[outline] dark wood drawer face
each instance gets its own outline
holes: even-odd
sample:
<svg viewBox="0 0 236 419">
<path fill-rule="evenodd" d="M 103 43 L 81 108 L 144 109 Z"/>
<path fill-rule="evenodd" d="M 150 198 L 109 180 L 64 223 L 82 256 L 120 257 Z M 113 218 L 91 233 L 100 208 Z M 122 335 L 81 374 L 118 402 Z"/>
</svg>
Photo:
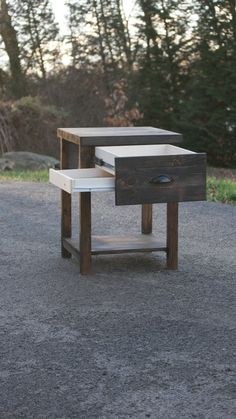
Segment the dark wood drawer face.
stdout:
<svg viewBox="0 0 236 419">
<path fill-rule="evenodd" d="M 138 157 L 124 157 L 115 159 L 115 183 L 116 205 L 125 205 L 144 204 L 189 201 L 197 201 L 206 199 L 206 153 L 192 153 L 192 154 L 156 156 Z"/>
</svg>

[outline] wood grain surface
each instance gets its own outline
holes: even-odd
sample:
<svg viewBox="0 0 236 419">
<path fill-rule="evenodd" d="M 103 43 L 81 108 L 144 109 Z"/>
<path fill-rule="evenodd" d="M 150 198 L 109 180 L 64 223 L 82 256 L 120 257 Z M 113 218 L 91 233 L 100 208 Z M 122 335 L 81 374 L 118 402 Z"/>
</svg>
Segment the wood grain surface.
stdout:
<svg viewBox="0 0 236 419">
<path fill-rule="evenodd" d="M 141 228 L 142 234 L 151 234 L 152 232 L 152 205 L 150 204 L 143 204 L 142 207 L 141 224 Z"/>
<path fill-rule="evenodd" d="M 80 194 L 80 270 L 81 274 L 89 274 L 91 270 L 91 215 L 91 192 L 85 192 Z M 84 147 L 80 145 L 79 150 L 79 165 L 80 169 L 94 167 L 94 154 L 95 152 L 94 147 Z"/>
<path fill-rule="evenodd" d="M 172 203 L 167 203 L 167 268 L 172 270 L 176 270 L 178 267 L 178 203 L 174 203 L 170 202 Z"/>
<path fill-rule="evenodd" d="M 128 158 L 115 158 L 116 180 L 115 190 L 116 198 L 116 205 L 125 205 L 144 204 L 201 200 L 206 200 L 206 156 L 204 152 L 197 154 L 193 154 L 173 156 L 128 157 Z M 171 179 L 171 183 L 156 184 L 151 182 L 153 179 L 163 175 L 167 176 Z"/>
<path fill-rule="evenodd" d="M 58 128 L 57 132 L 57 136 L 73 143 L 85 146 L 102 146 L 125 145 L 152 144 L 175 143 L 180 143 L 182 140 L 182 134 L 157 128 L 151 127 L 101 127 L 99 128 Z"/>
<path fill-rule="evenodd" d="M 158 251 L 167 252 L 167 247 L 159 242 L 158 242 L 156 238 L 151 235 L 144 235 L 140 234 L 129 236 L 130 235 L 122 236 L 92 236 L 92 244 L 91 253 L 92 255 L 107 254 L 111 254 L 145 252 L 151 252 Z M 64 239 L 64 244 L 67 249 L 76 257 L 80 257 L 80 249 L 79 242 L 75 240 L 69 239 Z"/>
</svg>

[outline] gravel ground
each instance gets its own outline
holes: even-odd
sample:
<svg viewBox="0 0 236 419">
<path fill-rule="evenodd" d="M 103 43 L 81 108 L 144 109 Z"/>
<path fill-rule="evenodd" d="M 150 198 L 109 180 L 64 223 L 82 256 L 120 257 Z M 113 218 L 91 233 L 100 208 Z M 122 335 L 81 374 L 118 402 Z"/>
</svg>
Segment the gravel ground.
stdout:
<svg viewBox="0 0 236 419">
<path fill-rule="evenodd" d="M 165 257 L 159 253 L 104 256 L 93 257 L 93 275 L 80 277 L 77 259 L 63 260 L 60 256 L 60 234 L 59 191 L 48 184 L 0 182 L 1 251 L 0 256 L 0 374 L 1 378 L 0 401 L 0 418 L 48 419 L 87 418 L 114 419 L 140 418 L 181 419 L 227 419 L 236 417 L 235 348 L 236 206 L 202 202 L 180 204 L 179 270 L 175 272 L 165 270 Z M 108 193 L 93 195 L 93 227 L 96 234 L 135 232 L 139 230 L 140 207 L 114 207 L 114 196 Z M 165 241 L 165 205 L 156 205 L 154 211 L 155 234 Z M 77 203 L 75 199 L 74 206 L 74 231 L 77 231 Z"/>
</svg>

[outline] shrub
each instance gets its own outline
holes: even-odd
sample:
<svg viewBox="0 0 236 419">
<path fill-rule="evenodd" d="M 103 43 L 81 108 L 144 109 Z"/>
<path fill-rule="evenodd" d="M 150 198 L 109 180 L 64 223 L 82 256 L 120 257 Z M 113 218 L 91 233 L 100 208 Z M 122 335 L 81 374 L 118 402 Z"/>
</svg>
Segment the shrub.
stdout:
<svg viewBox="0 0 236 419">
<path fill-rule="evenodd" d="M 25 150 L 41 154 L 45 154 L 57 157 L 59 156 L 59 145 L 56 136 L 56 131 L 59 126 L 65 125 L 66 115 L 55 107 L 51 105 L 49 106 L 43 104 L 39 97 L 35 97 L 27 96 L 29 97 L 24 97 L 12 104 L 11 110 L 12 122 L 14 127 L 17 132 L 17 139 L 14 147 L 16 151 L 25 151 Z"/>
</svg>

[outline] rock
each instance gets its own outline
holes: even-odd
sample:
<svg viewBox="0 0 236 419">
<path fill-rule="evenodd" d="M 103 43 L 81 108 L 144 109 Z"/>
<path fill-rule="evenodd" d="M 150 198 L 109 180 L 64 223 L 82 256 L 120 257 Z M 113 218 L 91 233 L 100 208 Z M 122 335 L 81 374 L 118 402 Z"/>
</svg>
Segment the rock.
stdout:
<svg viewBox="0 0 236 419">
<path fill-rule="evenodd" d="M 10 160 L 4 158 L 0 158 L 0 171 L 12 170 L 14 166 L 14 162 Z"/>
<path fill-rule="evenodd" d="M 39 170 L 51 168 L 59 168 L 59 161 L 53 157 L 24 151 L 20 151 L 18 152 L 8 152 L 3 154 L 0 160 L 0 170 Z"/>
</svg>

